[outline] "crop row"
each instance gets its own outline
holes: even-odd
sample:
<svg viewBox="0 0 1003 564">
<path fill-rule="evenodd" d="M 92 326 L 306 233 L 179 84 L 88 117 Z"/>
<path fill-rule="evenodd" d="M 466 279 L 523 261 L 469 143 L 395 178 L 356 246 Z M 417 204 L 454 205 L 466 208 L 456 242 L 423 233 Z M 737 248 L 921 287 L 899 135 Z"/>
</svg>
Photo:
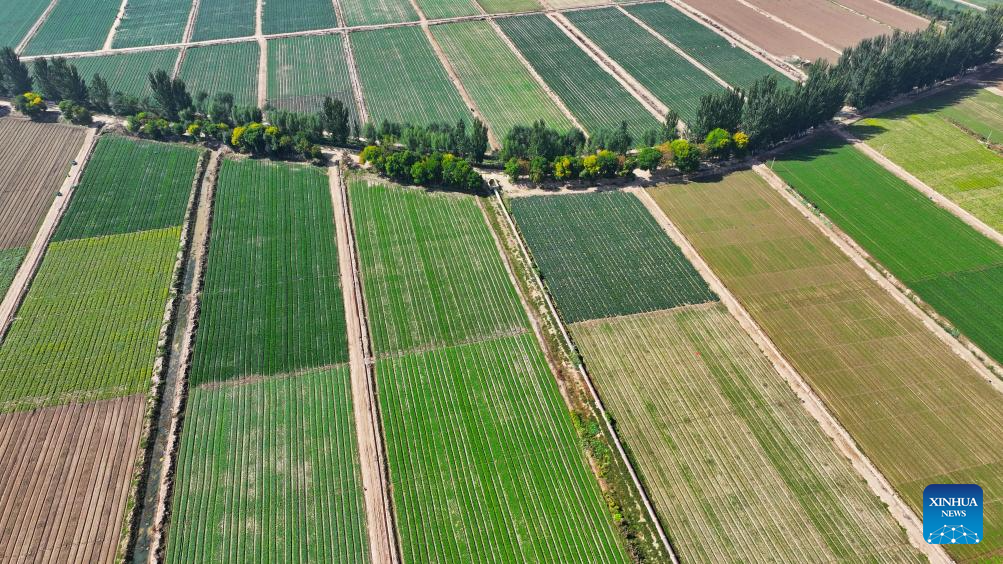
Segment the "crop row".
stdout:
<svg viewBox="0 0 1003 564">
<path fill-rule="evenodd" d="M 418 21 L 419 18 L 409 0 L 340 0 L 342 10 L 345 20 L 344 24 L 349 26 L 374 25 Z"/>
<path fill-rule="evenodd" d="M 235 105 L 257 106 L 260 48 L 257 42 L 250 41 L 237 43 L 213 45 L 188 49 L 180 71 L 180 77 L 186 82 L 189 92 L 194 93 L 203 91 L 212 96 L 219 93 L 233 93 Z"/>
<path fill-rule="evenodd" d="M 41 15 L 50 3 L 49 0 L 26 0 L 18 2 L 12 2 L 4 5 L 4 17 L 0 22 L 0 47 L 16 47 Z"/>
<path fill-rule="evenodd" d="M 323 35 L 270 40 L 268 44 L 268 102 L 279 108 L 302 112 L 315 112 L 321 109 L 325 98 L 330 97 L 341 101 L 349 112 L 350 123 L 359 119 L 344 50 L 344 40 L 342 35 Z"/>
<path fill-rule="evenodd" d="M 117 0 L 60 0 L 56 5 L 45 22 L 25 48 L 24 55 L 34 55 L 98 50 L 102 48 L 116 18 L 121 2 Z"/>
<path fill-rule="evenodd" d="M 27 247 L 13 247 L 15 248 L 0 249 L 0 297 L 5 295 L 27 251 Z"/>
<path fill-rule="evenodd" d="M 263 34 L 285 33 L 315 29 L 336 28 L 338 24 L 332 0 L 269 0 L 264 3 L 262 18 Z"/>
<path fill-rule="evenodd" d="M 416 1 L 424 15 L 429 19 L 436 19 L 475 15 L 483 13 L 476 4 L 474 0 L 416 0 Z"/>
<path fill-rule="evenodd" d="M 82 78 L 91 83 L 94 75 L 99 74 L 107 83 L 112 93 L 121 92 L 141 99 L 152 94 L 148 75 L 161 69 L 171 74 L 179 54 L 179 49 L 167 49 L 84 57 L 71 59 L 70 63 L 76 66 Z"/>
<path fill-rule="evenodd" d="M 113 48 L 123 48 L 176 43 L 181 42 L 192 7 L 192 0 L 129 0 L 126 5 L 126 10 L 119 27 L 116 31 L 113 40 Z"/>
<path fill-rule="evenodd" d="M 192 36 L 192 41 L 197 41 L 238 37 L 248 37 L 255 34 L 256 0 L 200 0 Z M 240 67 L 239 71 L 246 72 L 248 67 Z M 225 68 L 221 63 L 218 68 Z"/>
</svg>

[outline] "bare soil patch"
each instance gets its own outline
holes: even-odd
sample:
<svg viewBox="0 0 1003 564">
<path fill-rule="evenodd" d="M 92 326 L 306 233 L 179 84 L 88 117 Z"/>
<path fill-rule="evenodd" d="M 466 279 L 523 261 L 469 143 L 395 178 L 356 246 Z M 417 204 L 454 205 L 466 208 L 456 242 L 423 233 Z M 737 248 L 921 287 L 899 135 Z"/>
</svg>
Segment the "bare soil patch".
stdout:
<svg viewBox="0 0 1003 564">
<path fill-rule="evenodd" d="M 929 24 L 928 20 L 905 10 L 879 0 L 830 0 L 835 3 L 856 12 L 866 15 L 892 27 L 908 31 L 923 29 Z"/>
<path fill-rule="evenodd" d="M 747 2 L 772 14 L 836 47 L 843 48 L 855 45 L 865 38 L 892 33 L 892 28 L 824 0 L 746 0 Z"/>
</svg>

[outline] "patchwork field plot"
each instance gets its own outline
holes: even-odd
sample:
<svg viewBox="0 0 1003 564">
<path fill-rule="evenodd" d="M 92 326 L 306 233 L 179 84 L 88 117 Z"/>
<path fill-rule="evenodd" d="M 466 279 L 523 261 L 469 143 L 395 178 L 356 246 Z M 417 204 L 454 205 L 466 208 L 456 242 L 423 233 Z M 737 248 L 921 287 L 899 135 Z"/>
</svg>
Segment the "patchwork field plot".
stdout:
<svg viewBox="0 0 1003 564">
<path fill-rule="evenodd" d="M 942 105 L 935 108 L 938 114 L 948 120 L 991 142 L 996 143 L 1003 138 L 1003 97 L 981 88 L 973 89 L 960 86 L 949 91 L 953 95 L 944 94 L 940 100 Z"/>
<path fill-rule="evenodd" d="M 851 131 L 885 156 L 998 231 L 1003 231 L 1003 156 L 984 145 L 980 135 L 990 136 L 998 130 L 986 114 L 994 115 L 997 123 L 1003 120 L 1003 98 L 981 90 L 968 89 L 926 99 L 875 118 L 862 119 Z M 963 103 L 969 95 L 973 97 L 980 91 L 994 100 L 977 100 L 970 104 Z"/>
<path fill-rule="evenodd" d="M 456 73 L 496 137 L 500 139 L 515 125 L 526 125 L 542 119 L 551 127 L 563 131 L 569 130 L 574 126 L 558 106 L 547 94 L 489 23 L 480 20 L 462 23 L 432 26 L 431 31 L 447 56 Z"/>
<path fill-rule="evenodd" d="M 376 362 L 376 374 L 403 561 L 477 562 L 486 561 L 627 562 L 613 530 L 601 493 L 582 455 L 568 415 L 547 364 L 532 333 L 474 344 L 435 350 Z"/>
<path fill-rule="evenodd" d="M 0 296 L 5 295 L 23 259 L 27 252 L 27 247 L 17 247 L 0 250 Z"/>
<path fill-rule="evenodd" d="M 125 14 L 113 39 L 113 48 L 121 48 L 176 43 L 181 42 L 192 7 L 192 0 L 131 0 L 127 2 Z"/>
<path fill-rule="evenodd" d="M 437 19 L 475 15 L 483 13 L 472 0 L 416 0 L 421 10 L 428 19 Z"/>
<path fill-rule="evenodd" d="M 546 0 L 549 6 L 555 9 L 575 8 L 595 6 L 608 3 L 608 0 Z"/>
<path fill-rule="evenodd" d="M 847 561 L 851 560 L 922 561 L 886 509 L 833 446 L 756 345 L 721 304 L 709 304 L 650 314 L 573 325 L 571 330 L 589 366 L 589 372 L 640 467 L 659 514 L 682 560 L 708 562 L 768 560 Z"/>
<path fill-rule="evenodd" d="M 45 22 L 25 48 L 23 55 L 55 54 L 96 50 L 102 48 L 116 18 L 121 0 L 61 0 L 56 5 Z"/>
<path fill-rule="evenodd" d="M 335 28 L 338 24 L 333 5 L 330 0 L 269 0 L 264 2 L 262 27 L 265 34 L 284 33 L 316 29 Z"/>
<path fill-rule="evenodd" d="M 549 289 L 556 299 L 564 319 L 568 322 L 633 314 L 716 300 L 716 296 L 635 196 L 621 191 L 592 194 L 514 198 L 510 202 L 513 213 Z"/>
<path fill-rule="evenodd" d="M 850 11 L 827 0 L 804 0 L 794 3 L 787 0 L 746 0 L 751 4 L 764 10 L 840 49 L 855 45 L 864 39 L 881 35 L 890 35 L 894 29 Z"/>
<path fill-rule="evenodd" d="M 143 414 L 146 403 L 142 394 L 99 402 L 67 405 L 17 413 L 0 414 L 0 442 L 4 447 L 4 456 L 0 458 L 0 521 L 0 559 L 9 562 L 113 562 L 119 543 L 131 474 L 137 455 Z"/>
<path fill-rule="evenodd" d="M 24 0 L 26 1 L 4 4 L 4 17 L 0 24 L 0 47 L 16 47 L 22 40 L 50 3 L 50 0 Z"/>
<path fill-rule="evenodd" d="M 179 49 L 145 51 L 98 56 L 92 56 L 76 58 L 69 60 L 89 84 L 95 74 L 99 74 L 107 82 L 111 92 L 121 92 L 140 98 L 152 95 L 148 77 L 150 73 L 161 70 L 171 73 L 179 54 Z"/>
<path fill-rule="evenodd" d="M 257 160 L 224 161 L 219 179 L 195 351 L 190 378 L 192 385 L 247 376 L 279 374 L 347 362 L 348 356 L 343 300 L 340 286 L 332 207 L 327 178 L 321 169 L 273 164 Z"/>
<path fill-rule="evenodd" d="M 350 26 L 373 25 L 418 21 L 419 17 L 408 0 L 341 0 L 341 7 L 345 20 L 344 24 Z"/>
<path fill-rule="evenodd" d="M 336 562 L 368 562 L 369 549 L 365 531 L 361 482 L 347 366 L 288 378 L 271 378 L 239 385 L 192 389 L 180 449 L 166 561 L 171 562 L 273 561 Z"/>
<path fill-rule="evenodd" d="M 234 95 L 235 105 L 257 106 L 258 72 L 260 53 L 258 42 L 242 42 L 242 43 L 222 44 L 188 49 L 185 59 L 181 66 L 180 77 L 185 80 L 189 91 L 194 93 L 205 91 L 211 96 L 217 93 L 227 92 Z"/>
<path fill-rule="evenodd" d="M 499 13 L 509 13 L 520 12 L 537 11 L 543 9 L 537 0 L 476 0 L 482 9 L 488 13 L 494 14 Z"/>
<path fill-rule="evenodd" d="M 268 102 L 279 108 L 302 112 L 316 112 L 322 108 L 324 98 L 328 96 L 341 101 L 350 112 L 350 122 L 355 121 L 358 115 L 345 55 L 342 35 L 322 35 L 272 40 L 268 42 Z"/>
<path fill-rule="evenodd" d="M 0 209 L 0 250 L 29 245 L 34 238 L 40 222 L 52 204 L 55 195 L 65 178 L 71 163 L 80 150 L 86 133 L 85 129 L 59 124 L 45 124 L 19 119 L 5 118 L 0 121 Z M 0 288 L 6 289 L 6 285 L 0 284 Z"/>
<path fill-rule="evenodd" d="M 470 122 L 472 114 L 453 84 L 421 29 L 417 27 L 402 27 L 355 33 L 350 36 L 369 118 L 375 125 L 387 119 L 392 122 L 422 124 L 442 122 L 455 123 L 461 120 Z"/>
<path fill-rule="evenodd" d="M 592 134 L 605 130 L 614 130 L 619 127 L 622 121 L 626 121 L 633 136 L 638 139 L 646 130 L 658 127 L 658 121 L 610 75 L 596 63 L 543 14 L 497 19 L 498 24 L 553 91 L 558 95 L 580 123 Z"/>
<path fill-rule="evenodd" d="M 864 14 L 894 28 L 910 31 L 922 29 L 929 25 L 929 21 L 904 9 L 898 9 L 890 3 L 872 0 L 838 0 L 837 4 L 859 13 Z M 953 3 L 953 0 L 947 0 L 946 4 Z"/>
<path fill-rule="evenodd" d="M 192 36 L 193 41 L 252 36 L 255 32 L 256 0 L 200 0 L 199 7 Z M 245 72 L 247 67 L 241 67 Z"/>
<path fill-rule="evenodd" d="M 732 86 L 746 88 L 754 81 L 766 75 L 775 76 L 780 84 L 791 84 L 792 80 L 742 49 L 733 45 L 726 39 L 666 3 L 635 4 L 626 8 L 629 12 L 691 56 Z"/>
<path fill-rule="evenodd" d="M 349 190 L 373 345 L 377 354 L 391 353 L 453 345 L 523 332 L 528 328 L 527 320 L 478 205 L 472 197 L 453 195 L 430 195 L 418 190 L 402 188 L 364 180 L 350 180 Z"/>
<path fill-rule="evenodd" d="M 855 149 L 830 136 L 795 151 L 778 160 L 774 168 L 790 185 L 803 194 L 895 275 L 991 356 L 1003 362 L 1003 303 L 999 299 L 999 282 L 1003 275 L 1003 248 L 979 233 Z"/>
<path fill-rule="evenodd" d="M 1000 535 L 1003 487 L 998 469 L 1003 460 L 1003 441 L 995 434 L 975 435 L 958 442 L 952 430 L 966 426 L 997 428 L 1003 424 L 1003 402 L 986 401 L 999 393 L 872 280 L 795 209 L 753 172 L 743 172 L 709 183 L 668 186 L 651 191 L 654 198 L 741 302 L 788 360 L 811 385 L 858 444 L 914 509 L 922 515 L 922 491 L 926 484 L 951 482 L 992 484 L 986 499 L 986 542 L 976 546 L 947 548 L 958 560 L 983 558 L 1003 549 Z"/>
</svg>

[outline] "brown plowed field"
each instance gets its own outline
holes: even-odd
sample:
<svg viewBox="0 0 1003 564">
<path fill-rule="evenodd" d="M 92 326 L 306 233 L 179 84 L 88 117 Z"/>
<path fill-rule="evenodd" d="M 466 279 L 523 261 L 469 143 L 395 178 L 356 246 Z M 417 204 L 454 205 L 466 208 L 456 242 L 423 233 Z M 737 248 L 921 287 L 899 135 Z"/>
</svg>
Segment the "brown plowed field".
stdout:
<svg viewBox="0 0 1003 564">
<path fill-rule="evenodd" d="M 680 0 L 685 4 L 689 5 L 770 53 L 781 58 L 796 56 L 808 60 L 814 60 L 822 58 L 834 61 L 838 58 L 839 54 L 785 26 L 768 18 L 751 8 L 733 0 Z"/>
<path fill-rule="evenodd" d="M 0 414 L 0 562 L 111 562 L 114 558 L 122 527 L 126 498 L 137 451 L 145 403 L 144 394 L 98 402 L 60 406 L 33 411 Z"/>
<path fill-rule="evenodd" d="M 928 26 L 929 21 L 917 15 L 898 9 L 891 5 L 877 0 L 829 0 L 835 3 L 846 7 L 854 11 L 865 14 L 886 24 L 907 31 L 923 29 Z"/>
<path fill-rule="evenodd" d="M 39 223 L 51 204 L 54 196 L 65 178 L 74 157 L 79 151 L 86 133 L 85 129 L 66 125 L 37 123 L 17 118 L 0 118 L 0 227 L 0 250 L 28 245 L 35 236 Z"/>
<path fill-rule="evenodd" d="M 826 0 L 745 0 L 766 11 L 838 48 L 843 48 L 855 45 L 865 38 L 891 33 L 893 29 L 838 6 Z"/>
</svg>

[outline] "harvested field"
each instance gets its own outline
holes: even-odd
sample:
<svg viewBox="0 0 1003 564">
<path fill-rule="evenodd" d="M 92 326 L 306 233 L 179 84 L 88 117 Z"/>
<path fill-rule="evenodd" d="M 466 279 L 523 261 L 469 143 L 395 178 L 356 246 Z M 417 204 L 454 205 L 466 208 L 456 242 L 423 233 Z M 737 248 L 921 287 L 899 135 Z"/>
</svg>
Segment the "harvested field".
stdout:
<svg viewBox="0 0 1003 564">
<path fill-rule="evenodd" d="M 522 12 L 537 11 L 543 9 L 537 0 L 476 0 L 483 10 L 491 14 L 499 13 Z"/>
<path fill-rule="evenodd" d="M 192 6 L 192 0 L 129 0 L 126 5 L 126 11 L 113 39 L 112 48 L 122 48 L 175 43 L 181 42 Z"/>
<path fill-rule="evenodd" d="M 349 193 L 357 240 L 360 268 L 369 317 L 371 337 L 375 354 L 393 353 L 453 345 L 523 332 L 529 329 L 526 316 L 508 276 L 479 206 L 473 197 L 448 194 L 429 194 L 417 189 L 404 188 L 360 179 L 349 179 Z"/>
<path fill-rule="evenodd" d="M 376 370 L 380 409 L 386 438 L 387 460 L 403 562 L 483 562 L 487 561 L 626 562 L 601 493 L 582 454 L 567 409 L 532 333 L 377 361 Z"/>
<path fill-rule="evenodd" d="M 111 92 L 122 92 L 138 98 L 152 95 L 148 77 L 149 73 L 161 70 L 171 73 L 179 54 L 179 49 L 168 49 L 75 58 L 69 61 L 78 69 L 81 76 L 89 83 L 95 74 L 100 74 L 106 81 Z"/>
<path fill-rule="evenodd" d="M 255 34 L 255 28 L 256 0 L 200 0 L 199 8 L 192 36 L 192 41 L 197 41 L 237 37 L 248 37 Z M 248 67 L 238 67 L 246 73 Z"/>
<path fill-rule="evenodd" d="M 830 44 L 841 49 L 855 45 L 864 39 L 881 35 L 890 35 L 893 30 L 889 27 L 852 12 L 827 0 L 746 0 L 751 4 L 756 6 Z"/>
<path fill-rule="evenodd" d="M 358 119 L 358 111 L 350 80 L 348 66 L 344 51 L 344 41 L 342 35 L 322 35 L 270 40 L 268 44 L 268 101 L 277 108 L 307 113 L 319 111 L 323 105 L 324 98 L 329 96 L 342 102 L 349 112 L 350 123 Z"/>
<path fill-rule="evenodd" d="M 634 4 L 625 8 L 633 15 L 645 23 L 732 86 L 746 88 L 753 82 L 767 75 L 775 76 L 780 84 L 792 84 L 791 80 L 754 56 L 734 45 L 728 40 L 689 17 L 667 3 Z"/>
<path fill-rule="evenodd" d="M 100 139 L 75 191 L 72 202 L 53 237 L 54 242 L 159 229 L 182 225 L 195 173 L 200 151 L 184 145 L 160 143 L 104 134 Z"/>
<path fill-rule="evenodd" d="M 402 27 L 352 33 L 350 38 L 370 121 L 377 125 L 384 120 L 399 123 L 425 124 L 447 122 L 453 124 L 461 120 L 470 123 L 472 114 L 450 79 L 420 27 Z"/>
<path fill-rule="evenodd" d="M 35 236 L 41 221 L 51 206 L 55 195 L 65 179 L 72 161 L 80 151 L 87 129 L 60 124 L 46 124 L 11 118 L 2 118 L 0 122 L 0 216 L 0 250 L 30 245 Z"/>
<path fill-rule="evenodd" d="M 257 106 L 258 74 L 260 47 L 256 41 L 237 43 L 215 45 L 188 49 L 185 59 L 181 67 L 180 76 L 187 84 L 189 92 L 206 91 L 211 97 L 217 93 L 232 93 L 236 105 Z"/>
<path fill-rule="evenodd" d="M 684 0 L 683 3 L 697 10 L 777 57 L 787 60 L 797 58 L 812 61 L 820 58 L 835 62 L 840 54 L 770 19 L 753 9 L 734 0 Z"/>
<path fill-rule="evenodd" d="M 433 26 L 431 30 L 487 124 L 498 139 L 502 139 L 513 126 L 530 124 L 542 118 L 549 126 L 560 131 L 567 131 L 575 127 L 488 22 L 472 21 L 461 23 Z"/>
<path fill-rule="evenodd" d="M 555 297 L 563 318 L 570 323 L 591 319 L 634 314 L 717 300 L 716 296 L 634 195 L 622 192 L 605 192 L 592 194 L 515 198 L 510 201 L 511 208 L 549 290 Z"/>
<path fill-rule="evenodd" d="M 0 22 L 0 47 L 16 47 L 22 40 L 50 3 L 50 0 L 24 0 L 24 1 L 5 3 L 4 8 L 4 17 Z"/>
<path fill-rule="evenodd" d="M 15 275 L 27 252 L 28 247 L 17 247 L 13 248 L 5 249 L 0 250 L 0 299 L 5 295 Z"/>
<path fill-rule="evenodd" d="M 886 25 L 907 31 L 914 31 L 923 29 L 929 25 L 929 21 L 920 16 L 906 10 L 897 8 L 889 2 L 878 0 L 832 0 L 837 4 L 856 12 L 864 14 L 881 22 Z"/>
<path fill-rule="evenodd" d="M 832 136 L 825 136 L 815 143 L 798 148 L 777 160 L 774 168 L 788 183 L 812 202 L 892 273 L 944 316 L 971 340 L 998 361 L 1003 361 L 1003 302 L 999 298 L 999 282 L 1003 275 L 1003 248 L 981 234 L 861 153 Z"/>
<path fill-rule="evenodd" d="M 0 560 L 7 562 L 113 562 L 121 535 L 131 474 L 137 456 L 145 402 L 144 394 L 86 404 L 74 404 L 18 413 L 0 414 L 0 538 Z"/>
<path fill-rule="evenodd" d="M 616 130 L 623 121 L 627 121 L 631 134 L 636 138 L 640 138 L 646 130 L 659 127 L 658 121 L 614 78 L 595 62 L 584 52 L 551 21 L 544 15 L 530 15 L 496 20 L 498 24 L 548 85 L 562 100 L 583 127 L 592 134 L 605 130 Z"/>
<path fill-rule="evenodd" d="M 720 92 L 724 87 L 614 7 L 570 12 L 565 15 L 574 25 L 664 104 L 678 113 L 684 122 L 691 123 L 695 121 L 701 97 L 707 94 Z"/>
<path fill-rule="evenodd" d="M 437 19 L 466 16 L 475 15 L 483 13 L 477 6 L 474 0 L 416 0 L 423 14 L 429 19 Z"/>
<path fill-rule="evenodd" d="M 889 513 L 802 406 L 798 398 L 724 306 L 715 304 L 573 325 L 571 329 L 601 396 L 633 453 L 660 516 L 682 560 L 695 562 L 780 561 L 923 561 Z"/>
<path fill-rule="evenodd" d="M 369 550 L 364 518 L 362 491 L 348 368 L 342 367 L 291 377 L 270 378 L 241 384 L 196 388 L 190 394 L 180 449 L 170 528 L 167 533 L 167 562 L 368 562 Z"/>
<path fill-rule="evenodd" d="M 278 164 L 248 159 L 237 161 L 224 159 L 218 183 L 194 357 L 190 377 L 192 385 L 244 377 L 286 373 L 347 362 L 348 351 L 332 209 L 328 180 L 322 169 Z"/>
<path fill-rule="evenodd" d="M 350 26 L 373 25 L 418 21 L 419 17 L 412 6 L 409 0 L 339 0 L 345 20 L 344 25 Z"/>
<path fill-rule="evenodd" d="M 918 514 L 922 514 L 922 491 L 927 483 L 982 483 L 988 493 L 985 505 L 987 542 L 969 547 L 947 546 L 951 555 L 961 560 L 984 558 L 1003 550 L 1000 465 L 1003 461 L 1003 439 L 993 433 L 968 435 L 964 441 L 957 441 L 954 428 L 996 429 L 1003 425 L 1003 402 L 986 400 L 998 397 L 998 392 L 833 244 L 797 210 L 753 172 L 741 172 L 713 182 L 666 186 L 652 190 L 653 197 L 796 369 L 814 389 L 863 451 Z"/>
<path fill-rule="evenodd" d="M 55 54 L 96 50 L 102 48 L 116 18 L 121 2 L 120 0 L 60 0 L 36 34 L 28 44 L 22 54 L 29 55 Z"/>
<path fill-rule="evenodd" d="M 333 4 L 331 0 L 266 0 L 263 7 L 263 34 L 285 33 L 316 29 L 334 28 L 338 26 Z"/>
</svg>

